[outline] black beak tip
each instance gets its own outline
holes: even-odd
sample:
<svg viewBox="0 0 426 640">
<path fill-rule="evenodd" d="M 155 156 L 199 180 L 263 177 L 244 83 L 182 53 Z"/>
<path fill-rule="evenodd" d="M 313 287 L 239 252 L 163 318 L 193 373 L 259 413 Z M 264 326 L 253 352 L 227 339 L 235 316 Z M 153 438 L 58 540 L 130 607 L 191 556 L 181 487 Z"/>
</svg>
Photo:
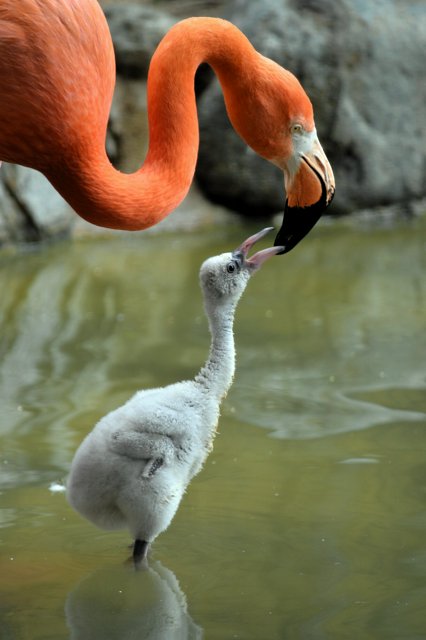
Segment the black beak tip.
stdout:
<svg viewBox="0 0 426 640">
<path fill-rule="evenodd" d="M 308 207 L 289 207 L 288 200 L 286 200 L 282 225 L 274 241 L 275 246 L 283 246 L 285 249 L 276 255 L 282 255 L 289 252 L 293 248 L 308 234 L 318 221 L 331 202 L 332 198 L 327 202 L 325 190 L 325 186 L 323 183 L 323 192 L 320 200 L 316 203 Z"/>
<path fill-rule="evenodd" d="M 283 255 L 288 252 L 294 247 L 289 245 L 289 239 L 284 240 L 280 239 L 280 233 L 278 233 L 276 237 L 274 242 L 274 246 L 280 246 L 280 245 L 284 248 L 280 251 L 275 255 Z"/>
</svg>

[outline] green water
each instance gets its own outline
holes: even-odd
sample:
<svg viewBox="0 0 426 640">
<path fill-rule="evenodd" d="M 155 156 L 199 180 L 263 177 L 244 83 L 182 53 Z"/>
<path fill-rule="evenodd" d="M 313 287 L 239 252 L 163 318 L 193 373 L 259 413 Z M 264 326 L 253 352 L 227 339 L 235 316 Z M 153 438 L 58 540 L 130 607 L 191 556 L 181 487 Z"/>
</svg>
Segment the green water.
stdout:
<svg viewBox="0 0 426 640">
<path fill-rule="evenodd" d="M 68 507 L 64 494 L 49 491 L 51 483 L 64 481 L 74 450 L 98 418 L 127 399 L 138 388 L 161 385 L 193 376 L 207 354 L 208 336 L 198 288 L 198 269 L 203 258 L 233 248 L 261 225 L 175 235 L 119 237 L 60 244 L 38 252 L 0 257 L 1 368 L 0 372 L 0 636 L 2 640 L 191 638 L 263 640 L 288 639 L 426 639 L 426 277 L 426 218 L 391 227 L 362 229 L 341 224 L 322 224 L 289 256 L 271 259 L 250 282 L 236 317 L 237 375 L 225 404 L 215 447 L 201 474 L 194 479 L 170 528 L 154 544 L 150 571 L 135 573 L 125 562 L 129 540 L 126 533 L 103 533 L 84 521 Z"/>
</svg>

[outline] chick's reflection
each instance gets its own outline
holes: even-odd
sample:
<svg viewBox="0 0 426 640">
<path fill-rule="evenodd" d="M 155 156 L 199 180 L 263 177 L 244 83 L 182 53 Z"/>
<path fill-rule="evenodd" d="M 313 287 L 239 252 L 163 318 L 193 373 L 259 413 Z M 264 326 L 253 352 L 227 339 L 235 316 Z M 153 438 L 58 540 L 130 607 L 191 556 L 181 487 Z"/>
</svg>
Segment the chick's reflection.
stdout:
<svg viewBox="0 0 426 640">
<path fill-rule="evenodd" d="M 65 607 L 66 618 L 71 640 L 135 640 L 200 640 L 203 636 L 203 631 L 192 619 L 187 610 L 186 598 L 173 572 L 163 567 L 160 562 L 154 562 L 148 570 L 135 572 L 124 567 L 109 567 L 98 570 L 80 582 L 68 596 Z"/>
</svg>

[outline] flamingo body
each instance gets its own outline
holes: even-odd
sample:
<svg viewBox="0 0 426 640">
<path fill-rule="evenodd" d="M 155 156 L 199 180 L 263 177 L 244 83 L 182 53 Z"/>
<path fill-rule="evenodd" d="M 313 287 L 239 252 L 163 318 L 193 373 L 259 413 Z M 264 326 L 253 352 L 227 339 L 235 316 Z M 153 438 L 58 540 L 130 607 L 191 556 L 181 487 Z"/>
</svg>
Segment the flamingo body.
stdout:
<svg viewBox="0 0 426 640">
<path fill-rule="evenodd" d="M 308 208 L 318 203 L 325 192 L 324 208 L 329 204 L 334 190 L 333 174 L 316 135 L 311 102 L 298 81 L 291 73 L 258 53 L 243 34 L 230 22 L 214 18 L 190 18 L 175 25 L 162 40 L 152 59 L 148 79 L 149 150 L 141 168 L 132 175 L 122 174 L 112 166 L 105 152 L 106 130 L 115 82 L 115 59 L 108 26 L 97 0 L 3 0 L 0 4 L 0 159 L 38 169 L 45 175 L 79 215 L 97 225 L 130 230 L 143 229 L 157 223 L 180 203 L 188 191 L 193 178 L 198 152 L 198 125 L 194 86 L 194 76 L 199 65 L 204 61 L 212 66 L 221 83 L 229 116 L 237 132 L 260 155 L 281 167 L 285 175 L 289 207 Z"/>
</svg>

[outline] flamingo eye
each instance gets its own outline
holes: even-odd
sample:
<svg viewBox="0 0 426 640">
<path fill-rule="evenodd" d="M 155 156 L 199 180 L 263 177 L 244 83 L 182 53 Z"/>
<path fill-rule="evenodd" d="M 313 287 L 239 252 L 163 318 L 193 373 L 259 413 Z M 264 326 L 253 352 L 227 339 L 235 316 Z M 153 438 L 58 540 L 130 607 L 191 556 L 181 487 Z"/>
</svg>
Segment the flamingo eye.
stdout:
<svg viewBox="0 0 426 640">
<path fill-rule="evenodd" d="M 301 134 L 305 131 L 304 130 L 303 126 L 299 123 L 296 123 L 292 125 L 291 124 L 290 131 L 293 134 Z"/>
<path fill-rule="evenodd" d="M 236 271 L 237 267 L 236 263 L 233 261 L 232 261 L 228 263 L 226 268 L 228 273 L 232 274 L 233 273 Z"/>
</svg>

